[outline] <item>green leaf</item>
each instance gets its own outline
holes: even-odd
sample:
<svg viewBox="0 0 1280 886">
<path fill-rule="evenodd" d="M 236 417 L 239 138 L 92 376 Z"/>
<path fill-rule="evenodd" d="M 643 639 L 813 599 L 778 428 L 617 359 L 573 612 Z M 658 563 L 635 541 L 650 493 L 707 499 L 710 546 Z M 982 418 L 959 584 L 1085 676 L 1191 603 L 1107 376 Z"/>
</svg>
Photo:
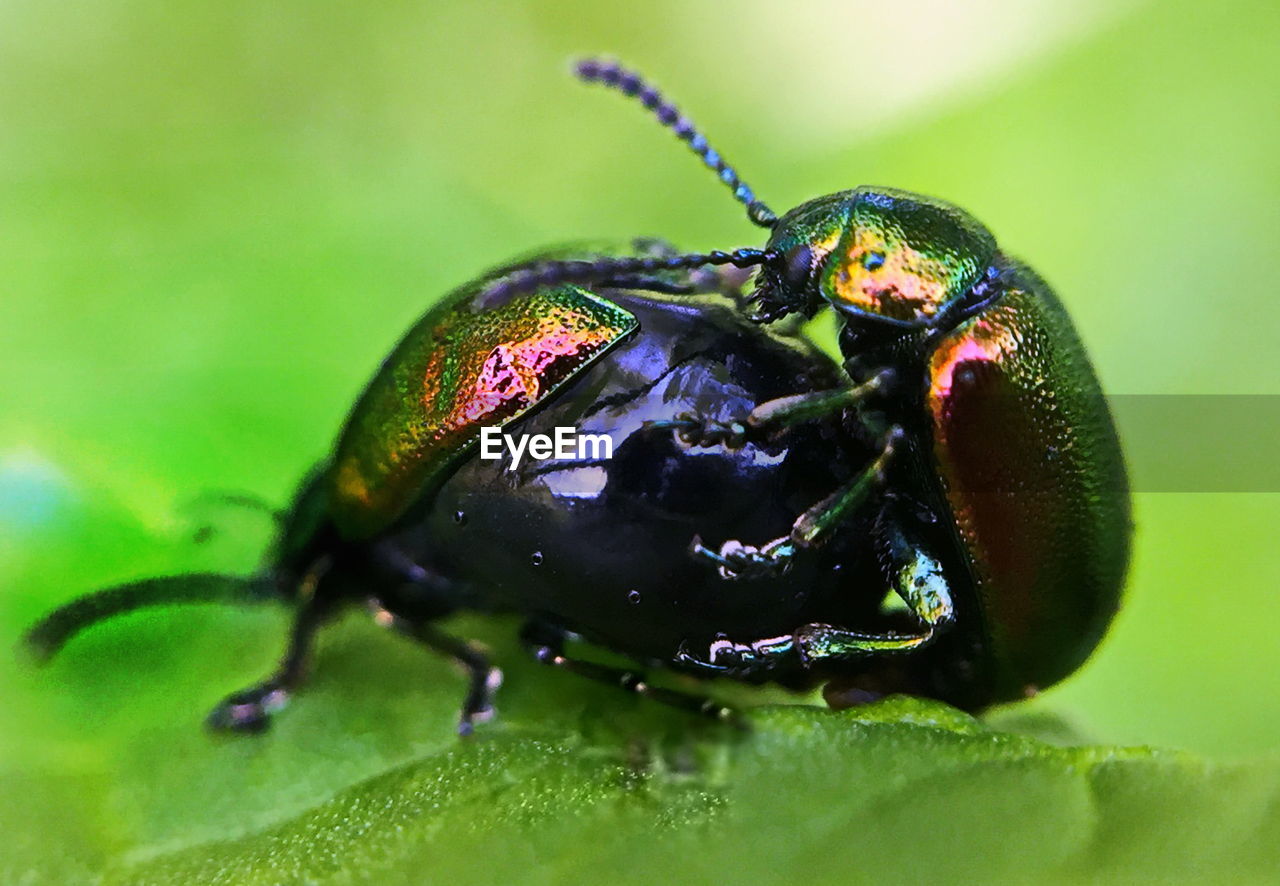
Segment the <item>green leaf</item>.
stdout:
<svg viewBox="0 0 1280 886">
<path fill-rule="evenodd" d="M 1280 806 L 1280 765 L 1210 765 L 1190 755 L 1147 749 L 1058 747 L 1024 735 L 1000 732 L 942 705 L 897 697 L 856 712 L 837 713 L 801 705 L 759 708 L 747 735 L 719 727 L 683 728 L 679 717 L 611 725 L 603 710 L 585 716 L 591 728 L 576 732 L 493 725 L 471 741 L 458 740 L 351 786 L 285 821 L 229 839 L 216 839 L 150 857 L 145 846 L 110 859 L 105 882 L 114 884 L 437 883 L 656 882 L 677 874 L 684 881 L 819 882 L 949 879 L 991 880 L 1129 878 L 1259 879 L 1280 869 L 1276 811 Z M 28 853 L 28 869 L 9 868 L 7 882 L 64 880 L 101 862 L 73 815 L 59 853 Z M 5 782 L 6 809 L 23 790 L 12 778 Z"/>
<path fill-rule="evenodd" d="M 498 718 L 464 741 L 452 732 L 463 681 L 446 663 L 352 615 L 325 634 L 311 683 L 265 736 L 218 738 L 199 729 L 199 718 L 224 692 L 266 670 L 283 625 L 279 612 L 210 609 L 143 613 L 88 631 L 45 671 L 21 671 L 6 697 L 30 718 L 8 736 L 10 766 L 0 772 L 0 882 L 141 884 L 410 883 L 648 883 L 672 878 L 693 882 L 806 882 L 958 879 L 964 881 L 1251 880 L 1280 870 L 1280 759 L 1222 765 L 1179 751 L 1091 746 L 1063 719 L 1021 705 L 977 719 L 937 703 L 898 697 L 845 713 L 799 703 L 753 707 L 749 732 L 709 723 L 519 659 L 508 624 L 462 619 L 451 629 L 486 640 L 507 671 Z"/>
</svg>

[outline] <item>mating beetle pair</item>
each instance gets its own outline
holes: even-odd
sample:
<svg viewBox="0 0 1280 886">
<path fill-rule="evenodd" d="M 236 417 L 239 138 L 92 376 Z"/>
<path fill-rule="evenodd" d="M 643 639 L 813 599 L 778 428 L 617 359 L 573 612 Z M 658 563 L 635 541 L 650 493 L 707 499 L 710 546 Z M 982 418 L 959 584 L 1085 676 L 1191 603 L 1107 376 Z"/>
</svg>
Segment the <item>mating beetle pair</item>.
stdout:
<svg viewBox="0 0 1280 886">
<path fill-rule="evenodd" d="M 291 642 L 278 672 L 214 710 L 213 726 L 259 729 L 297 686 L 313 633 L 345 602 L 366 600 L 379 620 L 460 661 L 471 677 L 460 728 L 488 715 L 498 673 L 479 650 L 438 630 L 433 621 L 458 609 L 520 613 L 527 621 L 522 637 L 538 659 L 675 704 L 725 717 L 716 704 L 651 685 L 636 673 L 569 658 L 564 643 L 575 634 L 641 662 L 693 675 L 807 687 L 822 683 L 833 706 L 892 691 L 932 696 L 971 710 L 1024 695 L 1068 676 L 1095 647 L 1117 607 L 1128 556 L 1130 521 L 1125 471 L 1111 418 L 1081 344 L 1057 298 L 1033 272 L 1001 253 L 987 229 L 953 205 L 899 191 L 864 187 L 815 199 L 777 218 L 680 113 L 637 76 L 611 63 L 583 62 L 577 73 L 636 97 L 713 169 L 770 237 L 764 248 L 682 255 L 659 240 L 564 249 L 512 264 L 457 290 L 424 316 L 393 351 L 356 404 L 329 459 L 304 484 L 284 522 L 269 569 L 250 579 L 201 574 L 147 580 L 93 594 L 57 610 L 31 630 L 29 642 L 49 655 L 80 629 L 112 614 L 152 603 L 284 596 L 297 607 Z M 612 460 L 530 462 L 510 472 L 474 456 L 484 426 L 540 431 L 566 425 L 612 438 Z M 831 306 L 841 318 L 839 367 L 780 319 Z M 751 268 L 757 269 L 753 295 L 740 297 Z"/>
</svg>

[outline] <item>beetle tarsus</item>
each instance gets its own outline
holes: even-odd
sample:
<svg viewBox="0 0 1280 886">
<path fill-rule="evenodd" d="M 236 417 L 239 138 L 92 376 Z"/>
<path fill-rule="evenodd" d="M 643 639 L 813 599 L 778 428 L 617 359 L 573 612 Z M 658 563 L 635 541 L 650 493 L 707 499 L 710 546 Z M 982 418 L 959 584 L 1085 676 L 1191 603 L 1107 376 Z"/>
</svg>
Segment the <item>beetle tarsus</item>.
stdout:
<svg viewBox="0 0 1280 886">
<path fill-rule="evenodd" d="M 646 428 L 673 430 L 680 441 L 691 446 L 706 446 L 722 445 L 730 449 L 739 449 L 749 441 L 769 438 L 794 426 L 820 420 L 853 407 L 882 392 L 892 378 L 892 372 L 887 370 L 877 374 L 863 384 L 800 393 L 761 402 L 742 420 L 725 421 L 690 412 L 679 413 L 673 419 L 646 422 Z"/>
<path fill-rule="evenodd" d="M 272 714 L 285 706 L 291 694 L 273 680 L 253 688 L 234 693 L 212 710 L 205 721 L 211 730 L 244 733 L 262 733 L 269 728 Z"/>
<path fill-rule="evenodd" d="M 729 580 L 753 580 L 774 578 L 786 573 L 790 568 L 798 549 L 789 536 L 781 537 L 759 547 L 731 539 L 724 542 L 718 551 L 706 547 L 696 535 L 689 551 L 694 558 L 708 561 L 716 566 L 722 578 Z"/>
<path fill-rule="evenodd" d="M 391 628 L 404 635 L 453 660 L 466 671 L 470 683 L 459 714 L 457 733 L 464 738 L 473 734 L 475 725 L 493 719 L 497 712 L 493 704 L 493 696 L 502 683 L 503 676 L 501 670 L 491 664 L 487 655 L 473 644 L 440 631 L 428 623 L 418 622 L 401 617 L 379 605 L 374 606 L 374 619 L 379 624 Z"/>
<path fill-rule="evenodd" d="M 673 662 L 686 672 L 702 676 L 755 680 L 785 667 L 796 661 L 794 636 L 786 634 L 747 641 L 737 640 L 720 632 L 699 652 L 695 652 L 688 642 L 682 643 Z"/>
<path fill-rule="evenodd" d="M 676 436 L 683 444 L 693 447 L 723 446 L 731 450 L 739 449 L 748 442 L 750 429 L 743 421 L 723 421 L 704 417 L 686 411 L 669 420 L 653 420 L 645 422 L 645 428 L 656 430 L 673 430 Z"/>
<path fill-rule="evenodd" d="M 229 731 L 245 733 L 261 733 L 268 728 L 271 715 L 284 707 L 304 679 L 311 646 L 317 631 L 330 611 L 330 607 L 315 596 L 308 596 L 300 606 L 291 629 L 288 647 L 277 671 L 261 683 L 230 695 L 211 712 L 206 720 L 206 726 L 216 731 Z M 313 570 L 306 580 L 316 580 L 319 574 Z M 327 563 L 320 563 L 316 568 L 321 571 L 327 569 Z"/>
<path fill-rule="evenodd" d="M 641 673 L 628 669 L 609 666 L 568 657 L 563 653 L 567 633 L 535 622 L 529 622 L 521 632 L 521 640 L 536 661 L 636 695 L 644 696 L 664 705 L 739 728 L 747 728 L 747 723 L 739 711 L 708 697 L 655 686 Z"/>
</svg>

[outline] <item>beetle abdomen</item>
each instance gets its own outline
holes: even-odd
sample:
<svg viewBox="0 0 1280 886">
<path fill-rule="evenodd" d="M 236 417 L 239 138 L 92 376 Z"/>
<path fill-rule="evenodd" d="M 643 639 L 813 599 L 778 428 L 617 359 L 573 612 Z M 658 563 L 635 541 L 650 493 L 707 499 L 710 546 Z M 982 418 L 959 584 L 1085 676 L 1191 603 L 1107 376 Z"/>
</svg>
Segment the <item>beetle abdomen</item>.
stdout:
<svg viewBox="0 0 1280 886">
<path fill-rule="evenodd" d="M 467 607 L 529 614 L 640 660 L 672 661 L 684 642 L 705 647 L 720 633 L 749 638 L 787 634 L 800 624 L 876 614 L 884 594 L 862 524 L 817 551 L 804 552 L 784 574 L 727 581 L 710 565 L 689 554 L 695 536 L 714 549 L 731 537 L 759 545 L 787 533 L 797 514 L 824 496 L 867 459 L 862 447 L 840 435 L 834 423 L 803 425 L 773 439 L 736 446 L 686 444 L 668 430 L 646 428 L 646 421 L 665 420 L 687 411 L 727 420 L 746 415 L 758 403 L 804 387 L 831 388 L 841 379 L 837 366 L 803 340 L 747 321 L 729 300 L 711 296 L 699 303 L 607 290 L 603 294 L 637 316 L 643 330 L 585 370 L 546 406 L 511 427 L 513 434 L 550 434 L 557 425 L 613 441 L 607 457 L 525 459 L 514 469 L 507 454 L 499 462 L 470 458 L 396 531 L 392 542 L 406 558 L 457 579 L 471 593 Z"/>
<path fill-rule="evenodd" d="M 1127 564 L 1131 526 L 1127 481 L 1116 431 L 1089 360 L 1060 302 L 1038 277 L 1021 267 L 1006 267 L 1004 295 L 942 339 L 930 362 L 928 405 L 938 475 L 974 579 L 992 649 L 995 678 L 994 700 L 1014 698 L 1058 681 L 1078 667 L 1097 644 L 1116 610 Z"/>
</svg>

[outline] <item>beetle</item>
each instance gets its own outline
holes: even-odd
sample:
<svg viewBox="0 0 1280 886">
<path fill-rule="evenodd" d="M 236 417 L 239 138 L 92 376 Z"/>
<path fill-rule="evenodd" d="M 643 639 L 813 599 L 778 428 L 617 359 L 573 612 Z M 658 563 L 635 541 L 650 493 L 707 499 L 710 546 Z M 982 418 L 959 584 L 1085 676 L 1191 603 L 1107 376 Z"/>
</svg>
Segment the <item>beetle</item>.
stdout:
<svg viewBox="0 0 1280 886">
<path fill-rule="evenodd" d="M 1112 417 L 1089 359 L 1064 307 L 1041 276 L 1000 250 L 992 233 L 967 212 L 944 201 L 891 188 L 864 186 L 807 201 L 780 217 L 766 205 L 680 111 L 637 74 L 612 61 L 579 62 L 577 75 L 637 99 L 712 169 L 769 237 L 764 247 L 667 257 L 544 262 L 492 284 L 493 292 L 524 292 L 552 281 L 589 281 L 670 269 L 725 265 L 758 268 L 751 318 L 767 325 L 795 313 L 809 318 L 828 305 L 836 312 L 847 384 L 766 401 L 731 422 L 692 412 L 661 423 L 689 441 L 735 445 L 810 421 L 842 415 L 850 436 L 873 440 L 877 452 L 862 472 L 800 515 L 788 533 L 756 544 L 732 539 L 718 550 L 698 549 L 728 577 L 782 572 L 798 553 L 825 544 L 853 513 L 874 514 L 874 542 L 888 579 L 917 621 L 912 632 L 879 633 L 825 623 L 799 625 L 786 637 L 724 636 L 705 648 L 684 650 L 680 667 L 707 676 L 748 677 L 805 670 L 836 675 L 826 690 L 834 705 L 889 690 L 931 695 L 972 710 L 1035 693 L 1072 673 L 1096 647 L 1119 606 L 1129 558 L 1132 524 L 1126 467 Z"/>
<path fill-rule="evenodd" d="M 297 683 L 310 638 L 338 601 L 370 596 L 381 620 L 462 661 L 472 678 L 459 729 L 487 715 L 496 673 L 477 650 L 438 631 L 431 622 L 453 609 L 514 610 L 530 617 L 523 637 L 539 660 L 724 717 L 721 706 L 652 686 L 638 674 L 567 658 L 563 642 L 575 632 L 627 655 L 689 674 L 805 687 L 826 681 L 826 700 L 837 707 L 896 690 L 932 696 L 971 710 L 1031 693 L 1072 673 L 1097 644 L 1116 609 L 1127 563 L 1130 525 L 1124 464 L 1110 415 L 1081 344 L 1061 304 L 1039 276 L 999 251 L 990 232 L 956 206 L 895 190 L 863 187 L 810 201 L 778 218 L 685 118 L 637 75 L 609 62 L 586 61 L 577 73 L 636 97 L 713 169 L 770 237 L 763 248 L 683 254 L 649 240 L 624 249 L 572 250 L 513 263 L 463 288 L 427 314 L 393 351 L 353 409 L 330 460 L 304 486 L 293 506 L 268 575 L 240 584 L 218 575 L 146 582 L 100 593 L 55 612 L 30 634 L 35 646 L 51 652 L 85 624 L 130 607 L 177 596 L 251 598 L 282 587 L 299 602 L 290 645 L 278 673 L 215 710 L 213 726 L 260 729 Z M 751 355 L 793 315 L 810 316 L 829 304 L 840 316 L 843 372 L 824 372 L 811 352 L 800 366 L 726 394 L 722 386 L 644 406 L 629 397 L 680 376 L 675 346 L 707 322 L 725 371 Z M 578 425 L 605 414 L 643 466 L 591 465 L 604 496 L 556 494 L 554 484 L 582 468 L 500 479 L 472 455 L 482 425 L 519 426 L 555 419 Z M 601 544 L 659 524 L 634 504 L 673 490 L 667 469 L 730 499 L 768 448 L 782 446 L 765 460 L 772 486 L 745 512 L 709 515 L 684 543 Z M 730 318 L 705 295 L 736 277 L 731 269 L 757 269 L 755 294 Z M 764 528 L 806 491 L 779 531 Z M 886 590 L 906 604 L 906 614 L 883 609 Z M 652 304 L 694 326 L 664 325 Z M 619 588 L 634 576 L 657 591 Z M 573 544 L 595 527 L 597 545 Z M 637 347 L 648 356 L 621 370 Z"/>
<path fill-rule="evenodd" d="M 576 634 L 650 665 L 671 663 L 685 643 L 711 643 L 719 632 L 761 627 L 780 633 L 795 621 L 878 619 L 879 599 L 846 593 L 847 586 L 874 587 L 875 563 L 854 532 L 775 574 L 729 583 L 689 547 L 694 535 L 717 547 L 732 537 L 782 532 L 805 505 L 859 469 L 869 453 L 828 422 L 738 446 L 693 445 L 654 430 L 677 409 L 728 418 L 800 386 L 831 386 L 843 378 L 842 369 L 794 330 L 763 327 L 743 317 L 739 274 L 688 272 L 646 280 L 646 289 L 620 288 L 626 279 L 592 287 L 556 286 L 475 306 L 490 279 L 501 279 L 525 259 L 462 287 L 426 314 L 405 336 L 355 405 L 333 452 L 300 486 L 259 575 L 190 574 L 148 579 L 93 593 L 52 612 L 27 634 L 28 644 L 45 660 L 91 623 L 143 606 L 174 603 L 286 601 L 295 611 L 289 643 L 277 670 L 263 681 L 228 697 L 208 717 L 214 729 L 261 731 L 299 685 L 316 631 L 351 603 L 368 605 L 377 621 L 461 663 L 470 681 L 457 726 L 464 735 L 489 715 L 500 674 L 478 647 L 443 632 L 434 622 L 456 611 L 513 612 L 525 617 L 521 638 L 537 660 L 715 718 L 732 719 L 735 713 L 709 699 L 651 685 L 637 670 L 612 668 L 567 656 L 565 646 Z M 490 461 L 479 459 L 474 440 L 482 424 L 530 434 L 567 426 L 612 440 L 612 457 Z M 558 258 L 676 254 L 657 240 L 588 245 L 549 252 Z M 395 470 L 380 465 L 432 427 L 423 451 L 443 464 L 423 478 L 422 458 L 405 458 Z M 547 355 L 576 358 L 574 335 L 592 352 L 568 373 Z M 451 373 L 460 380 L 441 398 L 440 388 Z M 467 410 L 482 413 L 451 424 L 446 419 Z M 536 383 L 543 398 L 532 403 L 526 386 Z"/>
</svg>

